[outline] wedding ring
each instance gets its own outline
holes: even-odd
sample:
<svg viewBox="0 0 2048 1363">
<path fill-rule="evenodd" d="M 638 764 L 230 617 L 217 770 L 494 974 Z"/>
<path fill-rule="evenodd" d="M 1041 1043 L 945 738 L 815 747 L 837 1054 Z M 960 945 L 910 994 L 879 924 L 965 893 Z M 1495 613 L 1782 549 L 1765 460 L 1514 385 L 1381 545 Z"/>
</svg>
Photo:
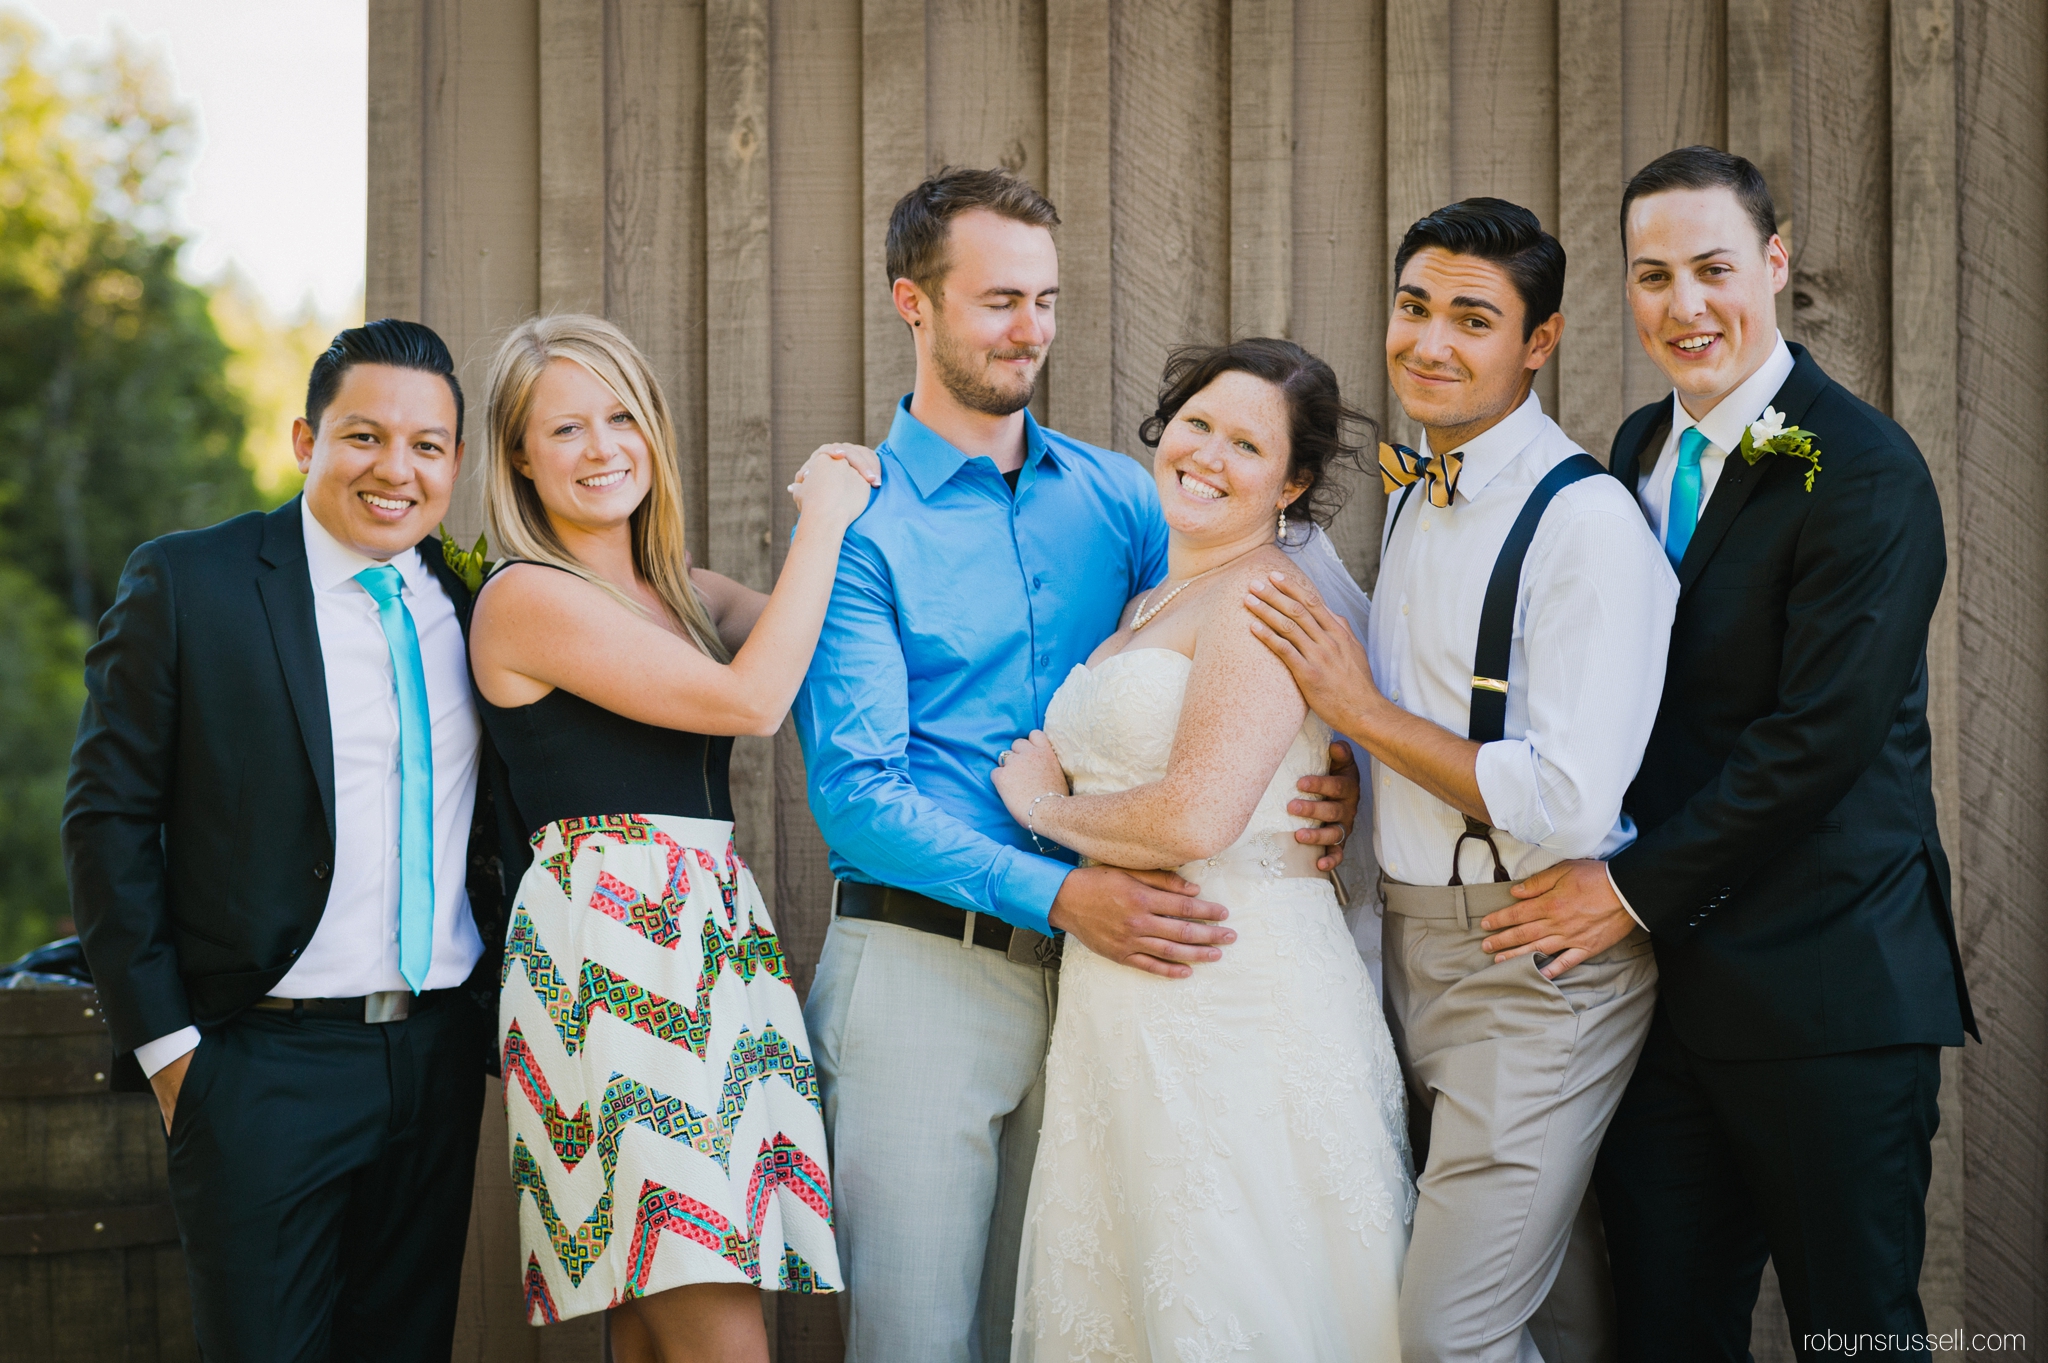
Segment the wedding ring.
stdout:
<svg viewBox="0 0 2048 1363">
<path fill-rule="evenodd" d="M 1006 749 L 999 754 L 998 763 L 999 767 L 1006 765 L 1008 757 L 1011 755 L 1011 750 Z"/>
</svg>

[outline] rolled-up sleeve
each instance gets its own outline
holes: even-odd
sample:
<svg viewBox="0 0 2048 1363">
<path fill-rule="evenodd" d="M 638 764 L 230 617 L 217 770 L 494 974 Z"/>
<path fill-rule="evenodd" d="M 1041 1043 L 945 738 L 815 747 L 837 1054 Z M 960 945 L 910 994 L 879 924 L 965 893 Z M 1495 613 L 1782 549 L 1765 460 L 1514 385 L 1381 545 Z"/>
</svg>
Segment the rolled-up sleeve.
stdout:
<svg viewBox="0 0 2048 1363">
<path fill-rule="evenodd" d="M 862 875 L 1049 934 L 1049 910 L 1071 866 L 994 840 L 920 793 L 907 757 L 910 734 L 909 678 L 888 568 L 868 543 L 850 536 L 842 552 L 833 598 L 813 662 L 796 704 L 797 725 L 807 767 L 810 808 L 829 847 Z"/>
<path fill-rule="evenodd" d="M 1476 780 L 1493 823 L 1524 842 L 1544 847 L 1565 858 L 1610 855 L 1618 848 L 1606 845 L 1617 827 L 1624 795 L 1640 764 L 1660 703 L 1677 592 L 1676 578 L 1632 509 L 1580 508 L 1546 523 L 1520 583 L 1515 652 L 1522 671 L 1511 678 L 1511 695 L 1525 697 L 1526 717 L 1519 736 L 1482 745 L 1477 758 Z"/>
</svg>

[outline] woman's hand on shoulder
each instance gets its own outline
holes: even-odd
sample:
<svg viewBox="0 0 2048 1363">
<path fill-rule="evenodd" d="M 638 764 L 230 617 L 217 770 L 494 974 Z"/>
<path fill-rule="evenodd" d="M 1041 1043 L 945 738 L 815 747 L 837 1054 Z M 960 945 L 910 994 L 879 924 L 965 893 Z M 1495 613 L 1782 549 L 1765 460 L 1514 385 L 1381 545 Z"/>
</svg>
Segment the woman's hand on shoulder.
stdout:
<svg viewBox="0 0 2048 1363">
<path fill-rule="evenodd" d="M 816 517 L 843 530 L 865 510 L 872 490 L 880 485 L 880 467 L 877 455 L 866 447 L 844 444 L 830 444 L 820 447 L 798 472 L 789 490 L 803 518 Z"/>
</svg>

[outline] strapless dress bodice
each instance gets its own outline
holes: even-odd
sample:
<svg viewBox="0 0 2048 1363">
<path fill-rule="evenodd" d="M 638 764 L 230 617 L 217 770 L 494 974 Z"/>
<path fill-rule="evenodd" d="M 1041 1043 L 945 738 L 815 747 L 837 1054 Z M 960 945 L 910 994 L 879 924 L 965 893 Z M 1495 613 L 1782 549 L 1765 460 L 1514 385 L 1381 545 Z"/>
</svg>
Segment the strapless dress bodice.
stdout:
<svg viewBox="0 0 2048 1363">
<path fill-rule="evenodd" d="M 1058 752 L 1076 794 L 1111 794 L 1165 777 L 1193 662 L 1178 651 L 1157 647 L 1132 649 L 1072 670 L 1050 701 L 1044 728 Z M 1281 876 L 1281 858 L 1296 829 L 1313 826 L 1313 821 L 1287 814 L 1301 777 L 1327 773 L 1331 729 L 1310 711 L 1266 787 L 1243 833 L 1232 845 L 1203 863 L 1208 868 L 1238 870 L 1271 877 Z"/>
</svg>

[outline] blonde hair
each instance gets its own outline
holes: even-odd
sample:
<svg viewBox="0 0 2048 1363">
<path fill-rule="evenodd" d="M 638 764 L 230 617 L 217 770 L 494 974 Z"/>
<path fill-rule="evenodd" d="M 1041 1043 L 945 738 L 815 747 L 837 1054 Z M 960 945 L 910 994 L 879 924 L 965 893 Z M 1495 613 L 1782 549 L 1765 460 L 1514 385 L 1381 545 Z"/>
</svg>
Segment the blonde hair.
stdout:
<svg viewBox="0 0 2048 1363">
<path fill-rule="evenodd" d="M 532 479 L 514 467 L 533 411 L 535 385 L 551 361 L 562 359 L 580 364 L 608 388 L 634 420 L 648 446 L 651 466 L 650 490 L 630 517 L 634 569 L 699 649 L 718 662 L 731 661 L 705 605 L 690 578 L 685 549 L 685 513 L 672 418 L 661 389 L 642 353 L 615 325 L 594 315 L 565 314 L 532 318 L 514 328 L 501 343 L 491 365 L 487 384 L 484 501 L 488 532 L 502 558 L 526 560 L 568 571 L 603 589 L 639 615 L 648 615 L 645 606 L 587 567 L 566 548 L 555 531 Z"/>
</svg>

